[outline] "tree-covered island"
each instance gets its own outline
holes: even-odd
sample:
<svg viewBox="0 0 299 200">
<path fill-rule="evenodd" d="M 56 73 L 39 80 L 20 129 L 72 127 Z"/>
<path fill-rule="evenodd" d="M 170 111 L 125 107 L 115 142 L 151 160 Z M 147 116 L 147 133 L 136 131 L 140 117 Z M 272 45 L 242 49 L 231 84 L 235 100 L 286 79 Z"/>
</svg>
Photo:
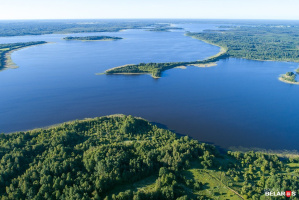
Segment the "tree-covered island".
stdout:
<svg viewBox="0 0 299 200">
<path fill-rule="evenodd" d="M 295 84 L 299 84 L 299 82 L 297 82 L 296 77 L 297 76 L 296 73 L 292 72 L 287 72 L 286 74 L 282 74 L 279 78 L 279 80 L 286 83 Z"/>
<path fill-rule="evenodd" d="M 228 151 L 221 153 L 214 146 L 197 141 L 185 136 L 179 136 L 168 130 L 159 128 L 144 119 L 121 115 L 103 117 L 69 122 L 51 127 L 9 134 L 0 134 L 0 195 L 2 200 L 13 199 L 79 199 L 86 200 L 90 199 L 115 200 L 158 200 L 228 199 L 232 200 L 243 199 L 265 199 L 265 189 L 276 191 L 292 190 L 298 194 L 299 184 L 299 159 L 295 157 L 291 158 L 251 151 L 245 153 Z"/>
<path fill-rule="evenodd" d="M 77 37 L 73 37 L 69 36 L 71 37 L 65 37 L 62 39 L 67 40 L 73 40 L 88 41 L 110 41 L 124 39 L 120 37 L 106 36 L 93 36 Z"/>
<path fill-rule="evenodd" d="M 19 49 L 31 46 L 43 44 L 48 43 L 44 41 L 38 41 L 36 42 L 16 43 L 0 44 L 0 70 L 4 68 L 12 68 L 17 67 L 12 61 L 10 55 L 13 51 L 19 50 Z"/>
<path fill-rule="evenodd" d="M 169 24 L 155 24 L 154 26 L 149 28 L 148 30 L 147 28 L 147 31 L 162 32 L 168 32 L 172 30 L 183 30 L 183 28 L 172 26 Z"/>
</svg>

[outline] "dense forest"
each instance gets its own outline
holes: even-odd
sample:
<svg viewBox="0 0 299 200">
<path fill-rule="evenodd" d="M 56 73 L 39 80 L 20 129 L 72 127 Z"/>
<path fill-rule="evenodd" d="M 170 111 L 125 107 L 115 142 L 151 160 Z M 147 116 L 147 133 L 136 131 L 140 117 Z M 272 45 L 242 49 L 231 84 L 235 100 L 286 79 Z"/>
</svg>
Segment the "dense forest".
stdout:
<svg viewBox="0 0 299 200">
<path fill-rule="evenodd" d="M 36 42 L 32 42 L 20 43 L 16 43 L 0 44 L 0 69 L 5 67 L 10 58 L 7 58 L 7 54 L 12 51 L 15 50 L 26 47 L 40 44 L 44 44 L 47 42 L 42 41 L 38 41 Z"/>
<path fill-rule="evenodd" d="M 119 37 L 105 36 L 94 36 L 78 37 L 70 37 L 72 36 L 63 38 L 65 40 L 74 40 L 89 41 L 100 41 L 115 40 L 119 40 L 124 38 Z"/>
<path fill-rule="evenodd" d="M 150 20 L 138 20 L 140 21 L 132 20 L 29 20 L 27 21 L 4 21 L 0 22 L 0 37 L 7 36 L 35 35 L 50 34 L 78 33 L 91 32 L 115 32 L 127 29 L 142 29 L 146 27 L 150 27 L 152 29 L 159 29 L 168 27 L 170 23 L 161 24 L 157 23 L 160 21 Z"/>
<path fill-rule="evenodd" d="M 298 192 L 299 182 L 298 178 L 299 168 L 298 159 L 281 158 L 277 156 L 254 152 L 243 153 L 239 152 L 220 153 L 214 146 L 191 139 L 186 136 L 180 137 L 168 130 L 162 129 L 140 118 L 135 118 L 131 116 L 115 115 L 103 117 L 70 122 L 48 128 L 9 134 L 0 134 L 0 195 L 2 200 L 9 199 L 94 199 L 119 200 L 132 199 L 136 200 L 159 199 L 163 200 L 212 199 L 264 199 L 264 189 L 281 191 L 290 190 Z"/>
<path fill-rule="evenodd" d="M 187 33 L 187 35 L 192 36 L 198 39 L 213 43 L 228 49 L 227 53 L 230 56 L 238 58 L 243 58 L 257 60 L 265 60 L 288 61 L 292 61 L 299 62 L 299 26 L 273 25 L 256 25 L 252 26 L 248 25 L 246 26 L 226 26 L 221 28 L 230 28 L 227 30 L 207 30 L 203 32 L 199 33 Z"/>
</svg>

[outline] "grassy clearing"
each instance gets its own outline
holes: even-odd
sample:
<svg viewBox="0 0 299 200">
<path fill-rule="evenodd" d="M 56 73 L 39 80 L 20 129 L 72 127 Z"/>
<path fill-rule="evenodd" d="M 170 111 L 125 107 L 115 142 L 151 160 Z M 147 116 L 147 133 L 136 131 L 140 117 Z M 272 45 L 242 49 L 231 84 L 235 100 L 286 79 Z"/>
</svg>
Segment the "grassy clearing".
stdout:
<svg viewBox="0 0 299 200">
<path fill-rule="evenodd" d="M 212 176 L 210 175 L 216 173 L 210 170 L 203 170 L 194 168 L 187 170 L 185 173 L 186 176 L 191 178 L 192 177 L 196 180 L 201 182 L 203 185 L 203 190 L 197 191 L 196 190 L 195 194 L 203 196 L 206 196 L 210 198 L 219 199 L 225 199 L 236 200 L 243 199 L 230 190 L 223 184 L 218 180 Z"/>
<path fill-rule="evenodd" d="M 154 176 L 151 176 L 136 182 L 131 184 L 125 184 L 117 187 L 110 191 L 107 195 L 108 196 L 112 196 L 112 194 L 119 194 L 120 192 L 124 192 L 127 190 L 132 190 L 133 192 L 142 191 L 149 191 L 153 190 L 155 186 L 155 182 L 158 177 L 156 175 L 152 175 Z"/>
</svg>

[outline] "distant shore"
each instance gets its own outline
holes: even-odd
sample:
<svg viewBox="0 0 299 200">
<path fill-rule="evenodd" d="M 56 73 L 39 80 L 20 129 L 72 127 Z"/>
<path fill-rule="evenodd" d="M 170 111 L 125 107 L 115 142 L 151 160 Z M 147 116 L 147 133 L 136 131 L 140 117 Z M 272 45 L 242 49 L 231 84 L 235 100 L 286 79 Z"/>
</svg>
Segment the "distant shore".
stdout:
<svg viewBox="0 0 299 200">
<path fill-rule="evenodd" d="M 106 39 L 92 40 L 78 40 L 66 39 L 62 39 L 64 40 L 73 41 L 77 41 L 90 42 L 104 41 L 111 41 L 120 40 L 118 39 Z"/>
<path fill-rule="evenodd" d="M 74 37 L 70 36 L 68 37 L 64 37 L 63 40 L 74 41 L 112 41 L 119 40 L 124 39 L 120 37 L 104 36 L 94 36 L 78 37 Z"/>
</svg>

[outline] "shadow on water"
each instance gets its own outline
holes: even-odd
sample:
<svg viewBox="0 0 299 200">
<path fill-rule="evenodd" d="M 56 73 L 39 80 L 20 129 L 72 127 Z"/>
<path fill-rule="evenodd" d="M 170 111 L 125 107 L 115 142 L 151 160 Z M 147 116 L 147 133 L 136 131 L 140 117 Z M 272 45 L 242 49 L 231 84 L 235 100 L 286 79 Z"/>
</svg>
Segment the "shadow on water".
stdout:
<svg viewBox="0 0 299 200">
<path fill-rule="evenodd" d="M 169 129 L 167 125 L 156 122 L 149 122 L 153 125 L 155 125 L 159 128 L 168 130 L 174 133 L 180 137 L 187 136 L 191 138 L 193 138 L 185 134 L 181 134 L 181 133 L 174 131 L 176 130 Z"/>
<path fill-rule="evenodd" d="M 181 137 L 188 136 L 190 138 L 198 141 L 204 143 L 215 146 L 217 150 L 221 153 L 225 153 L 229 150 L 222 147 L 211 142 L 203 141 L 198 140 L 188 135 L 180 133 L 172 129 L 169 129 L 167 125 L 161 123 L 155 122 L 151 122 L 153 121 L 149 122 L 153 125 L 155 125 L 159 128 L 168 130 L 174 133 L 178 136 Z"/>
</svg>

